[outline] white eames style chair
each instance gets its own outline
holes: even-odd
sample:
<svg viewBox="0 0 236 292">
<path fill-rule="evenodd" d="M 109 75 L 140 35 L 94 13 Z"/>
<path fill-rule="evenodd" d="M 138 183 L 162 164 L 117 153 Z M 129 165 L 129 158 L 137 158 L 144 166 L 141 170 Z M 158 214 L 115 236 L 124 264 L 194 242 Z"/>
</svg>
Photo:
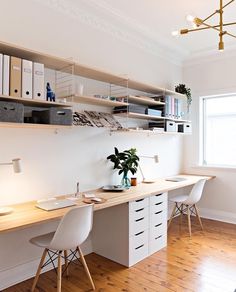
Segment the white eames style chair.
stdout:
<svg viewBox="0 0 236 292">
<path fill-rule="evenodd" d="M 68 267 L 73 259 L 77 258 L 76 254 L 78 253 L 82 264 L 90 282 L 93 290 L 95 290 L 95 286 L 94 284 L 87 265 L 81 250 L 80 246 L 87 238 L 92 228 L 93 214 L 93 205 L 85 205 L 87 206 L 77 207 L 71 209 L 65 214 L 60 223 L 56 231 L 43 235 L 33 238 L 29 241 L 33 244 L 39 247 L 44 248 L 44 251 L 40 262 L 37 271 L 31 290 L 32 292 L 35 291 L 39 276 L 42 268 L 51 263 L 52 263 L 54 267 L 57 272 L 57 292 L 61 292 L 62 264 L 63 252 L 64 254 L 65 268 L 63 272 L 68 276 Z M 54 262 L 57 258 L 58 264 L 57 270 L 55 267 Z M 45 262 L 45 259 L 47 254 L 49 255 L 49 259 Z M 68 255 L 68 251 L 70 251 L 70 255 Z"/>
<path fill-rule="evenodd" d="M 175 203 L 171 216 L 169 220 L 168 227 L 169 228 L 174 217 L 180 216 L 180 224 L 182 224 L 182 215 L 186 213 L 187 211 L 188 221 L 189 234 L 191 238 L 191 215 L 194 214 L 197 218 L 203 231 L 203 227 L 197 206 L 196 205 L 196 204 L 201 198 L 206 180 L 207 179 L 201 179 L 194 185 L 189 195 L 180 195 L 172 198 L 169 200 Z"/>
</svg>

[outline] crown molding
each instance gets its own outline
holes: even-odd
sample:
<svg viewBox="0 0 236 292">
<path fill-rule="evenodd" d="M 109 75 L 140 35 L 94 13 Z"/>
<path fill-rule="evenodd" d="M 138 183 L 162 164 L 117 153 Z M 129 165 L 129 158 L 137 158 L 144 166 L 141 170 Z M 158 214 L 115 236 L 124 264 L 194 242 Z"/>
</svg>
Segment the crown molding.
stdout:
<svg viewBox="0 0 236 292">
<path fill-rule="evenodd" d="M 174 64 L 181 66 L 183 61 L 188 55 L 187 51 L 183 50 L 164 39 L 163 36 L 159 36 L 149 30 L 140 24 L 125 16 L 119 11 L 115 10 L 110 6 L 109 6 L 103 1 L 98 1 L 92 0 L 88 1 L 84 0 L 79 0 L 79 6 L 77 1 L 67 0 L 33 0 L 36 2 L 51 8 L 56 11 L 62 13 L 68 17 L 91 27 L 94 29 L 101 31 L 129 44 Z"/>
<path fill-rule="evenodd" d="M 227 59 L 236 57 L 236 43 L 227 43 L 226 46 L 225 50 L 221 52 L 216 48 L 211 47 L 204 50 L 198 51 L 195 52 L 190 54 L 183 62 L 183 67 L 189 66 L 193 66 L 205 63 L 220 61 Z"/>
</svg>

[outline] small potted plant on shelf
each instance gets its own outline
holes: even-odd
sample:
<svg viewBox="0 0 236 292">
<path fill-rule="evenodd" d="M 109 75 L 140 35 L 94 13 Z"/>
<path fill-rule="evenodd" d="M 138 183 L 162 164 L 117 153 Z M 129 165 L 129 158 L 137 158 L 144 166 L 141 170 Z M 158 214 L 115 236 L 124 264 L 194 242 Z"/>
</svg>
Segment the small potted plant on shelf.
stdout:
<svg viewBox="0 0 236 292">
<path fill-rule="evenodd" d="M 114 151 L 115 153 L 108 156 L 107 159 L 111 161 L 114 165 L 113 169 L 117 169 L 119 170 L 118 175 L 123 174 L 123 177 L 121 182 L 122 186 L 129 188 L 131 186 L 131 182 L 129 178 L 128 177 L 128 172 L 130 172 L 134 175 L 137 171 L 139 158 L 136 153 L 138 151 L 134 148 L 120 152 L 115 146 Z"/>
<path fill-rule="evenodd" d="M 187 111 L 189 112 L 190 107 L 192 100 L 191 89 L 185 86 L 187 85 L 184 84 L 180 84 L 176 86 L 175 89 L 176 92 L 186 95 L 187 99 Z"/>
</svg>

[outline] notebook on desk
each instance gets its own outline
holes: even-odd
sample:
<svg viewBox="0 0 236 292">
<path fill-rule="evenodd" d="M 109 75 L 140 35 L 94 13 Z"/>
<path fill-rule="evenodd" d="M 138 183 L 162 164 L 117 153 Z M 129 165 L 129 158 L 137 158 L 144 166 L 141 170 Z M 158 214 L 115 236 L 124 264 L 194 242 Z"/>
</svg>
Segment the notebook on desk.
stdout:
<svg viewBox="0 0 236 292">
<path fill-rule="evenodd" d="M 64 200 L 52 200 L 40 202 L 39 201 L 36 205 L 36 207 L 42 209 L 46 211 L 50 211 L 54 210 L 68 207 L 77 205 L 76 204 L 76 203 L 72 201 L 67 199 L 62 199 Z"/>
</svg>

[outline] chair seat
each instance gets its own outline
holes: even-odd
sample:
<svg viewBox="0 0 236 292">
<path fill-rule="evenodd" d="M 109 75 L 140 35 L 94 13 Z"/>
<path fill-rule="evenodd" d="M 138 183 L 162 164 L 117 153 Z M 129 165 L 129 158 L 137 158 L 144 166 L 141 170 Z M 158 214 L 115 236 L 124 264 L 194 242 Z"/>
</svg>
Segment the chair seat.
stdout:
<svg viewBox="0 0 236 292">
<path fill-rule="evenodd" d="M 50 232 L 52 233 L 48 233 L 40 236 L 35 237 L 31 239 L 30 240 L 31 243 L 39 247 L 46 248 L 48 248 L 52 240 L 55 233 L 56 232 Z"/>
<path fill-rule="evenodd" d="M 170 201 L 178 203 L 182 203 L 186 201 L 187 200 L 189 196 L 187 195 L 180 195 L 173 197 L 169 199 Z"/>
</svg>

